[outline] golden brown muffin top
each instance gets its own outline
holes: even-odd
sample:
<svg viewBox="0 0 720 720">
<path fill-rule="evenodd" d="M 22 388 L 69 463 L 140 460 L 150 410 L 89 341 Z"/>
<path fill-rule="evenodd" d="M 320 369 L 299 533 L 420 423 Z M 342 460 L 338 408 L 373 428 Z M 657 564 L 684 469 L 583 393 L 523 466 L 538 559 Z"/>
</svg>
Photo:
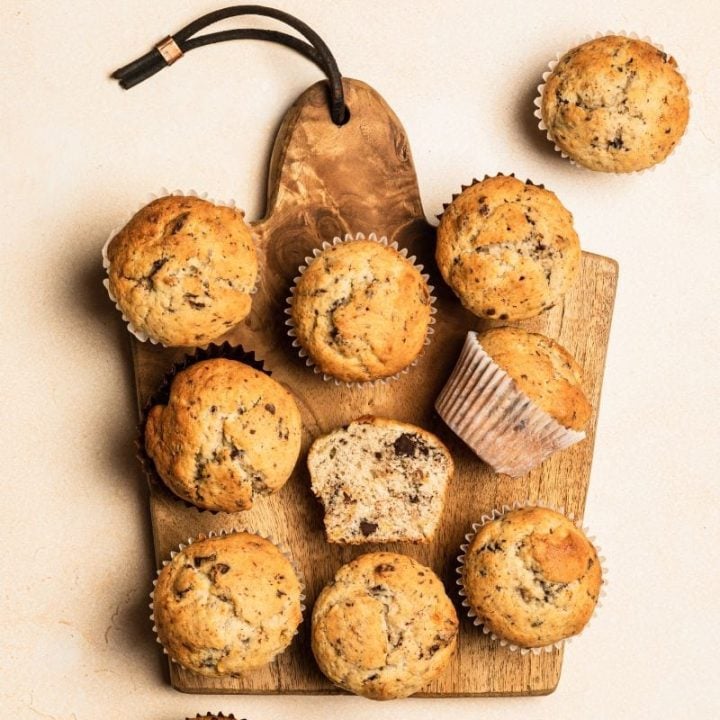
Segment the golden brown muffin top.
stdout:
<svg viewBox="0 0 720 720">
<path fill-rule="evenodd" d="M 509 176 L 496 176 L 475 183 L 453 199 L 442 215 L 437 233 L 436 260 L 443 277 L 466 308 L 478 316 L 503 320 L 518 320 L 533 317 L 553 306 L 575 281 L 580 265 L 580 246 L 571 215 L 552 192 Z"/>
<path fill-rule="evenodd" d="M 602 571 L 596 550 L 583 533 L 567 517 L 546 508 L 530 507 L 511 511 L 479 528 L 467 550 L 463 566 L 463 585 L 469 605 L 486 626 L 497 635 L 511 643 L 526 648 L 546 646 L 579 633 L 590 619 L 598 599 L 602 582 Z"/>
<path fill-rule="evenodd" d="M 413 362 L 423 349 L 431 318 L 431 304 L 428 286 L 417 268 L 395 249 L 371 240 L 354 240 L 337 244 L 325 250 L 311 262 L 296 284 L 292 305 L 292 319 L 297 340 L 322 372 L 347 382 L 363 382 L 395 375 Z"/>
<path fill-rule="evenodd" d="M 363 555 L 339 569 L 333 581 L 322 590 L 315 604 L 312 622 L 312 648 L 321 670 L 332 682 L 353 693 L 380 700 L 405 697 L 418 691 L 443 671 L 455 651 L 458 627 L 457 613 L 441 582 L 433 571 L 407 556 L 388 552 L 376 552 Z"/>
<path fill-rule="evenodd" d="M 490 330 L 480 335 L 478 339 L 483 349 L 513 380 L 519 389 L 559 423 L 568 428 L 579 430 L 585 427 L 592 413 L 592 408 L 582 388 L 582 369 L 568 351 L 557 342 L 539 333 L 531 333 L 516 327 L 504 327 Z"/>
<path fill-rule="evenodd" d="M 289 558 L 268 540 L 246 531 L 196 541 L 181 551 L 160 571 L 154 593 L 153 609 L 158 638 L 172 659 L 194 672 L 213 677 L 238 674 L 267 664 L 290 644 L 301 619 L 301 585 Z"/>
<path fill-rule="evenodd" d="M 202 508 L 230 512 L 249 509 L 255 497 L 274 492 L 284 485 L 294 469 L 301 446 L 301 416 L 293 397 L 285 388 L 267 375 L 235 360 L 219 358 L 199 362 L 180 372 L 173 380 L 167 405 L 156 405 L 149 410 L 145 430 L 145 447 L 162 479 L 176 495 Z"/>
<path fill-rule="evenodd" d="M 687 125 L 689 114 L 688 90 L 674 59 L 666 53 L 641 40 L 609 35 L 585 43 L 571 50 L 562 57 L 546 81 L 541 102 L 541 113 L 551 139 L 575 162 L 593 170 L 608 172 L 628 172 L 644 169 L 662 161 L 679 141 Z"/>
<path fill-rule="evenodd" d="M 194 197 L 168 196 L 155 200 L 140 210 L 111 241 L 107 249 L 109 287 L 123 313 L 137 330 L 167 346 L 200 346 L 217 339 L 248 316 L 258 273 L 257 257 L 250 230 L 243 218 L 242 212 Z"/>
</svg>

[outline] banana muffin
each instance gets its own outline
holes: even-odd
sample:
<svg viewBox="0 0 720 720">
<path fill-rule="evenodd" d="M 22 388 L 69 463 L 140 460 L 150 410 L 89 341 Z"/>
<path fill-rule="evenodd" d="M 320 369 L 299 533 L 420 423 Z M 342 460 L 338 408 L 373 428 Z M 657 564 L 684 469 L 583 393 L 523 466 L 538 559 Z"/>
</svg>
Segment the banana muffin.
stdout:
<svg viewBox="0 0 720 720">
<path fill-rule="evenodd" d="M 346 382 L 364 382 L 390 377 L 407 368 L 422 352 L 431 322 L 431 297 L 426 281 L 412 262 L 395 249 L 372 239 L 355 239 L 339 243 L 327 248 L 313 259 L 298 279 L 293 290 L 290 315 L 296 341 L 317 368 L 325 374 Z"/>
<path fill-rule="evenodd" d="M 160 570 L 153 596 L 153 613 L 158 638 L 172 660 L 193 672 L 212 677 L 235 675 L 266 665 L 289 646 L 302 618 L 301 583 L 289 559 L 271 541 L 247 532 L 235 533 L 198 540 L 180 551 Z"/>
<path fill-rule="evenodd" d="M 564 427 L 579 430 L 585 428 L 593 409 L 582 388 L 582 369 L 570 353 L 557 342 L 539 333 L 532 333 L 517 327 L 503 327 L 486 331 L 479 336 L 479 341 L 485 351 L 513 380 L 517 388 Z"/>
<path fill-rule="evenodd" d="M 307 460 L 313 491 L 323 504 L 325 511 L 324 523 L 328 542 L 354 544 L 373 542 L 428 542 L 432 540 L 442 512 L 448 483 L 453 473 L 453 462 L 449 451 L 436 436 L 418 427 L 397 421 L 374 417 L 364 417 L 313 441 Z"/>
<path fill-rule="evenodd" d="M 602 570 L 596 550 L 584 534 L 567 517 L 546 508 L 530 507 L 510 511 L 480 527 L 468 546 L 461 569 L 461 579 L 467 604 L 480 622 L 495 635 L 513 645 L 524 648 L 537 648 L 547 646 L 579 633 L 590 619 L 598 600 L 602 583 Z"/>
<path fill-rule="evenodd" d="M 550 73 L 545 83 L 540 100 L 540 115 L 550 139 L 572 160 L 588 169 L 606 172 L 630 172 L 644 169 L 663 161 L 680 140 L 687 126 L 689 114 L 688 88 L 672 57 L 647 42 L 622 36 L 608 35 L 585 43 L 567 52 Z"/>
<path fill-rule="evenodd" d="M 502 320 L 520 320 L 533 317 L 553 306 L 575 282 L 580 266 L 581 254 L 579 240 L 574 228 L 572 215 L 560 202 L 554 193 L 528 182 L 522 182 L 512 176 L 499 175 L 476 182 L 453 199 L 443 212 L 437 232 L 436 259 L 442 276 L 466 308 L 477 316 Z"/>
<path fill-rule="evenodd" d="M 455 651 L 458 628 L 457 614 L 442 583 L 433 571 L 407 556 L 389 552 L 377 552 L 363 555 L 338 570 L 333 581 L 322 590 L 315 604 L 312 616 L 312 649 L 321 670 L 333 683 L 353 693 L 378 700 L 406 697 L 420 690 L 443 672 Z"/>
<path fill-rule="evenodd" d="M 581 381 L 581 368 L 567 350 L 550 338 L 518 328 L 506 327 L 491 330 L 481 335 L 469 332 L 453 372 L 436 400 L 435 407 L 445 422 L 474 452 L 497 472 L 516 477 L 525 475 L 555 452 L 585 439 L 583 428 L 591 416 L 592 408 L 583 391 Z"/>
<path fill-rule="evenodd" d="M 250 509 L 256 496 L 271 494 L 283 486 L 293 471 L 301 446 L 301 416 L 294 399 L 286 389 L 267 375 L 235 360 L 218 358 L 201 361 L 178 373 L 173 379 L 167 404 L 154 405 L 148 412 L 144 430 L 145 449 L 161 479 L 179 497 L 204 509 L 231 512 Z"/>
<path fill-rule="evenodd" d="M 202 346 L 218 338 L 243 320 L 251 310 L 251 297 L 258 277 L 258 263 L 251 233 L 240 211 L 190 196 L 170 196 L 157 199 L 140 210 L 110 242 L 107 248 L 108 289 L 124 315 L 136 332 L 166 346 Z"/>
</svg>

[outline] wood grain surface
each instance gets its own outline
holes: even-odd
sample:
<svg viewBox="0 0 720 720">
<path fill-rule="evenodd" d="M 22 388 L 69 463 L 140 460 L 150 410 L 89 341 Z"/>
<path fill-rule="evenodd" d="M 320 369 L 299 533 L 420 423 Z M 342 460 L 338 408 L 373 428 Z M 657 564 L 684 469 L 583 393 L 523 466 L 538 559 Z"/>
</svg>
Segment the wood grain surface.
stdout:
<svg viewBox="0 0 720 720">
<path fill-rule="evenodd" d="M 266 217 L 254 224 L 263 276 L 248 319 L 224 338 L 256 352 L 272 375 L 296 395 L 304 421 L 303 452 L 291 480 L 276 495 L 259 499 L 251 511 L 234 514 L 199 512 L 154 483 L 150 483 L 150 509 L 158 564 L 183 540 L 213 530 L 247 527 L 267 534 L 288 547 L 305 575 L 307 592 L 305 620 L 292 646 L 269 666 L 240 678 L 214 679 L 199 676 L 170 664 L 171 684 L 180 691 L 199 693 L 341 693 L 321 675 L 312 657 L 309 640 L 310 610 L 320 589 L 341 565 L 362 553 L 381 548 L 406 553 L 431 567 L 441 576 L 462 617 L 458 652 L 446 672 L 420 695 L 428 696 L 546 694 L 556 687 L 561 672 L 562 650 L 538 655 L 511 653 L 486 638 L 462 613 L 455 579 L 457 551 L 472 523 L 496 506 L 529 499 L 559 505 L 582 518 L 588 486 L 603 372 L 617 279 L 617 264 L 608 258 L 584 253 L 579 281 L 561 304 L 540 317 L 520 325 L 547 334 L 569 349 L 585 369 L 585 387 L 595 409 L 584 442 L 556 455 L 525 477 L 516 480 L 494 474 L 445 427 L 433 410 L 433 402 L 448 377 L 468 331 L 491 325 L 465 311 L 441 279 L 433 259 L 435 229 L 425 220 L 408 142 L 401 124 L 383 99 L 365 83 L 345 78 L 346 99 L 352 118 L 339 128 L 329 120 L 324 82 L 312 86 L 291 106 L 280 129 L 271 159 Z M 429 272 L 438 297 L 435 336 L 417 365 L 395 382 L 364 389 L 352 389 L 325 382 L 304 365 L 286 335 L 284 307 L 297 268 L 312 249 L 339 234 L 374 231 L 408 247 Z M 330 545 L 324 541 L 321 506 L 311 493 L 304 452 L 315 437 L 364 414 L 375 414 L 418 424 L 438 434 L 453 452 L 457 467 L 436 538 L 429 546 L 402 544 L 349 547 Z M 139 408 L 143 406 L 169 368 L 186 353 L 132 341 Z M 458 188 L 448 188 L 448 198 Z"/>
</svg>

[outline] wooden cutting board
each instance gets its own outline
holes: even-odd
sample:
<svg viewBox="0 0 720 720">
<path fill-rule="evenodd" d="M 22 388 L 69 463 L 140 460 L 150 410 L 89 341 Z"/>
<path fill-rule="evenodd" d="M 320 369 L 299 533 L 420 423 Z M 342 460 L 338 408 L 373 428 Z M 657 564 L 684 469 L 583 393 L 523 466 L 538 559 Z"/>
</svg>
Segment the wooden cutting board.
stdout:
<svg viewBox="0 0 720 720">
<path fill-rule="evenodd" d="M 259 500 L 251 511 L 228 515 L 198 511 L 150 482 L 150 508 L 158 565 L 182 541 L 208 531 L 244 527 L 268 534 L 289 548 L 307 580 L 307 610 L 301 630 L 290 648 L 269 666 L 240 678 L 207 679 L 170 664 L 171 684 L 180 691 L 199 693 L 339 693 L 320 673 L 314 662 L 309 641 L 310 612 L 317 593 L 341 565 L 362 553 L 381 548 L 405 553 L 432 567 L 443 579 L 462 617 L 458 652 L 446 672 L 420 695 L 431 696 L 545 694 L 556 688 L 561 670 L 562 650 L 538 655 L 512 653 L 492 642 L 464 616 L 457 591 L 455 567 L 458 549 L 473 521 L 501 504 L 525 500 L 550 502 L 582 517 L 588 486 L 603 371 L 618 273 L 615 261 L 584 252 L 580 279 L 561 305 L 522 326 L 548 334 L 569 349 L 585 369 L 585 386 L 595 410 L 589 425 L 587 440 L 559 454 L 521 480 L 495 475 L 451 433 L 433 411 L 433 402 L 450 373 L 468 330 L 481 330 L 490 324 L 466 312 L 438 275 L 433 258 L 435 229 L 425 220 L 408 142 L 401 124 L 383 99 L 365 83 L 345 78 L 346 101 L 351 113 L 349 122 L 338 128 L 329 119 L 324 82 L 310 87 L 285 114 L 270 162 L 267 216 L 254 224 L 263 277 L 249 318 L 225 338 L 257 353 L 275 378 L 295 393 L 304 421 L 303 452 L 293 476 L 279 493 Z M 304 365 L 286 335 L 286 299 L 298 266 L 323 241 L 349 233 L 373 231 L 409 248 L 428 271 L 438 299 L 435 334 L 419 363 L 397 381 L 365 389 L 350 389 L 324 381 Z M 311 493 L 304 455 L 313 438 L 367 413 L 415 423 L 438 434 L 454 454 L 456 470 L 436 539 L 429 547 L 403 544 L 344 547 L 325 543 L 321 507 Z M 138 402 L 141 409 L 170 367 L 184 356 L 184 352 L 132 341 Z"/>
</svg>

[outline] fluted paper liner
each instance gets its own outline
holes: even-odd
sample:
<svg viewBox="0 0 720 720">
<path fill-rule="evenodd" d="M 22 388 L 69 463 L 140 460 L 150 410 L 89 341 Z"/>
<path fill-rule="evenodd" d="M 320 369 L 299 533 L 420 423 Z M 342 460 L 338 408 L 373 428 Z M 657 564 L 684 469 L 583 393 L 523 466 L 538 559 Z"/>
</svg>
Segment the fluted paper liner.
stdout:
<svg viewBox="0 0 720 720">
<path fill-rule="evenodd" d="M 665 52 L 663 45 L 654 41 L 648 36 L 639 36 L 636 32 L 616 31 L 609 31 L 602 32 L 597 31 L 592 35 L 587 35 L 579 42 L 567 50 L 557 52 L 555 58 L 549 61 L 548 68 L 542 75 L 542 82 L 537 87 L 537 95 L 533 102 L 535 109 L 533 114 L 538 120 L 538 128 L 545 133 L 547 140 L 551 142 L 556 151 L 573 165 L 594 172 L 591 168 L 585 168 L 567 155 L 556 143 L 542 117 L 542 98 L 547 80 L 554 70 L 560 60 L 569 50 L 593 40 L 608 36 L 615 36 L 642 41 L 651 45 L 660 51 Z M 641 174 L 663 164 L 673 154 L 681 143 L 685 133 L 684 132 L 677 143 L 663 160 L 643 169 L 619 173 L 610 172 L 605 174 Z M 688 103 L 690 109 L 691 103 L 691 92 L 686 75 L 676 68 L 678 72 L 685 81 L 688 92 Z"/>
<path fill-rule="evenodd" d="M 312 255 L 305 258 L 304 264 L 298 268 L 298 275 L 294 278 L 290 293 L 286 300 L 287 306 L 284 313 L 289 317 L 284 323 L 288 328 L 287 334 L 292 339 L 292 346 L 296 348 L 300 357 L 304 359 L 307 366 L 312 368 L 316 374 L 321 374 L 324 381 L 331 381 L 338 385 L 343 385 L 347 387 L 367 387 L 379 384 L 383 384 L 398 378 L 410 370 L 422 356 L 422 352 L 409 364 L 399 372 L 387 377 L 374 380 L 348 382 L 340 380 L 322 371 L 314 362 L 310 356 L 297 339 L 295 327 L 292 317 L 292 307 L 298 281 L 312 262 L 325 251 L 339 244 L 363 240 L 370 240 L 395 250 L 405 259 L 409 261 L 420 273 L 427 286 L 430 300 L 430 319 L 424 343 L 425 347 L 430 344 L 431 337 L 434 332 L 435 315 L 437 311 L 435 305 L 436 299 L 433 293 L 435 287 L 429 284 L 429 274 L 423 273 L 424 266 L 416 262 L 416 256 L 408 256 L 407 248 L 399 248 L 397 241 L 389 242 L 387 236 L 379 236 L 373 232 L 368 235 L 359 232 L 354 235 L 348 233 L 343 237 L 334 237 L 332 242 L 324 241 L 320 248 L 315 248 Z"/>
<path fill-rule="evenodd" d="M 304 602 L 306 598 L 306 586 L 303 574 L 293 557 L 285 546 L 277 543 L 271 535 L 262 533 L 251 529 L 240 526 L 229 530 L 211 531 L 199 535 L 193 538 L 188 538 L 185 543 L 180 543 L 176 550 L 171 551 L 169 559 L 165 559 L 156 572 L 156 577 L 153 581 L 153 589 L 150 594 L 150 619 L 156 642 L 161 645 L 164 654 L 175 664 L 190 672 L 196 672 L 192 669 L 185 666 L 170 655 L 159 637 L 154 614 L 154 595 L 159 575 L 162 571 L 174 558 L 178 554 L 193 544 L 197 542 L 215 537 L 219 537 L 241 533 L 246 533 L 258 536 L 272 543 L 289 561 L 298 579 L 300 587 L 300 602 L 301 620 L 293 634 L 294 638 L 299 632 L 299 628 L 304 620 L 305 613 L 307 608 Z M 284 649 L 277 653 L 270 662 L 274 661 L 289 648 L 292 643 L 289 643 Z M 220 675 L 216 677 L 226 677 Z"/>
<path fill-rule="evenodd" d="M 585 433 L 564 427 L 538 406 L 526 395 L 518 389 L 511 377 L 491 359 L 480 344 L 477 333 L 469 332 L 459 359 L 451 375 L 436 401 L 435 407 L 445 422 L 474 452 L 497 472 L 516 477 L 523 476 L 556 451 L 569 447 L 585 438 Z"/>
<path fill-rule="evenodd" d="M 509 505 L 504 505 L 494 509 L 489 513 L 481 516 L 480 521 L 472 524 L 472 531 L 465 535 L 465 542 L 460 547 L 460 553 L 457 558 L 456 572 L 459 576 L 455 583 L 459 586 L 459 594 L 462 599 L 462 607 L 466 609 L 467 616 L 472 620 L 474 626 L 479 627 L 485 635 L 488 635 L 501 646 L 513 652 L 518 652 L 522 655 L 548 653 L 561 648 L 565 644 L 578 637 L 587 629 L 598 610 L 602 605 L 602 598 L 606 595 L 607 575 L 606 558 L 601 554 L 601 549 L 595 542 L 595 538 L 589 534 L 588 529 L 580 525 L 571 514 L 565 513 L 564 508 L 558 507 L 545 503 L 540 504 L 527 501 L 520 502 L 516 501 Z M 503 516 L 510 511 L 530 507 L 539 507 L 555 511 L 563 515 L 573 522 L 577 528 L 581 530 L 595 549 L 601 568 L 602 582 L 598 599 L 591 617 L 580 632 L 572 636 L 548 645 L 534 648 L 525 648 L 509 642 L 489 629 L 477 615 L 470 605 L 467 599 L 463 581 L 463 572 L 465 559 L 467 551 L 478 531 L 482 526 Z"/>
<path fill-rule="evenodd" d="M 265 367 L 263 361 L 256 356 L 255 351 L 247 351 L 241 346 L 235 346 L 226 341 L 220 345 L 212 343 L 204 348 L 198 348 L 191 354 L 186 355 L 178 362 L 173 365 L 164 376 L 157 388 L 147 401 L 141 411 L 141 417 L 137 427 L 136 446 L 136 455 L 141 464 L 149 483 L 162 488 L 171 494 L 173 498 L 196 510 L 201 513 L 206 512 L 215 515 L 224 511 L 213 510 L 197 506 L 189 500 L 176 494 L 163 480 L 158 473 L 153 460 L 146 451 L 145 444 L 145 430 L 148 414 L 153 406 L 160 404 L 167 404 L 172 384 L 177 374 L 197 363 L 206 360 L 222 358 L 239 361 L 271 377 L 272 373 Z"/>
<path fill-rule="evenodd" d="M 207 193 L 199 193 L 192 189 L 188 191 L 176 190 L 170 191 L 162 187 L 158 193 L 150 193 L 145 201 L 136 208 L 127 218 L 124 223 L 113 228 L 105 242 L 101 251 L 103 268 L 108 276 L 110 264 L 108 256 L 108 249 L 110 244 L 115 237 L 130 221 L 134 216 L 147 205 L 160 198 L 169 196 L 194 197 L 210 202 L 218 206 L 227 207 L 240 211 L 235 200 L 219 201 L 209 197 Z M 156 345 L 160 342 L 135 326 L 124 313 L 110 287 L 109 276 L 103 280 L 103 285 L 116 308 L 121 314 L 123 320 L 129 332 L 137 339 L 142 342 L 149 342 Z M 260 282 L 260 272 L 254 288 L 250 291 L 251 295 L 256 293 Z M 250 227 L 251 234 L 256 238 Z"/>
</svg>

